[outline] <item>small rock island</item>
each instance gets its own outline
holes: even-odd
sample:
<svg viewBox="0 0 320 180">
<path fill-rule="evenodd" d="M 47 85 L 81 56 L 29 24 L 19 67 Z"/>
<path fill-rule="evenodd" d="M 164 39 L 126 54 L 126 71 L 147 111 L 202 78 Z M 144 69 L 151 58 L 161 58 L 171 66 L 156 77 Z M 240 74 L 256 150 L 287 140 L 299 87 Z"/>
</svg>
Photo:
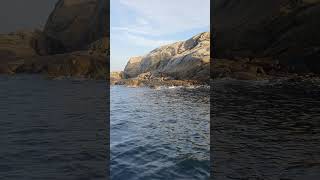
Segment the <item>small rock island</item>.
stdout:
<svg viewBox="0 0 320 180">
<path fill-rule="evenodd" d="M 123 72 L 115 72 L 111 73 L 111 84 L 134 86 L 146 86 L 150 87 L 163 86 L 179 86 L 198 85 L 207 84 L 210 80 L 210 32 L 203 32 L 185 41 L 178 42 L 160 47 L 143 56 L 135 57 L 130 58 Z"/>
</svg>

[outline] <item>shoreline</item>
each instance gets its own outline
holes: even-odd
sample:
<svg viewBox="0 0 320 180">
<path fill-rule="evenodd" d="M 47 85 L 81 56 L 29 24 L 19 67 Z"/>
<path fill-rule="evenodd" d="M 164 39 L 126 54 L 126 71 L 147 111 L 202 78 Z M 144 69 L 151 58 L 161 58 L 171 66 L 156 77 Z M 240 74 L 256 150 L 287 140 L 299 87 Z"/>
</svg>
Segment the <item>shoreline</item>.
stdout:
<svg viewBox="0 0 320 180">
<path fill-rule="evenodd" d="M 121 85 L 129 87 L 147 87 L 151 88 L 166 87 L 182 87 L 201 86 L 205 86 L 205 85 L 209 86 L 209 83 L 206 83 L 194 80 L 151 80 L 145 80 L 134 78 L 130 78 L 132 79 L 127 79 L 111 80 L 110 83 L 111 87 L 113 85 Z"/>
<path fill-rule="evenodd" d="M 207 81 L 189 80 L 163 80 L 158 78 L 156 79 L 141 79 L 137 78 L 119 79 L 115 79 L 111 77 L 110 78 L 110 86 L 114 86 L 118 85 L 123 86 L 135 88 L 144 87 L 150 88 L 169 87 L 188 87 L 209 86 L 210 88 L 210 84 L 215 81 L 233 81 L 256 82 L 266 82 L 270 83 L 279 82 L 303 82 L 307 81 L 309 82 L 320 81 L 320 77 L 319 75 L 311 74 L 306 74 L 302 75 L 296 74 L 281 74 L 283 75 L 275 76 L 266 76 L 262 78 L 256 79 L 258 78 L 252 79 L 238 78 L 230 76 L 211 78 L 211 79 Z"/>
<path fill-rule="evenodd" d="M 56 81 L 54 80 L 62 80 L 79 81 L 100 81 L 107 82 L 107 79 L 103 78 L 89 78 L 85 76 L 51 76 L 45 73 L 24 73 L 6 74 L 1 74 L 0 72 L 0 77 L 11 78 L 28 77 L 42 78 L 41 79 Z"/>
<path fill-rule="evenodd" d="M 166 78 L 158 78 L 146 79 L 137 77 L 135 78 L 125 78 L 113 77 L 110 73 L 110 77 L 79 75 L 67 75 L 49 74 L 45 72 L 39 73 L 34 73 L 23 72 L 19 73 L 0 73 L 0 76 L 14 77 L 15 76 L 40 76 L 46 79 L 51 80 L 92 80 L 105 81 L 110 83 L 110 86 L 117 85 L 121 85 L 129 87 L 147 87 L 151 88 L 164 87 L 182 87 L 205 86 L 210 86 L 210 83 L 214 81 L 229 80 L 233 81 L 234 80 L 238 81 L 255 82 L 259 82 L 266 81 L 271 83 L 274 82 L 278 82 L 289 81 L 293 82 L 314 81 L 320 81 L 320 75 L 311 73 L 302 74 L 290 73 L 284 73 L 276 75 L 269 75 L 257 78 L 245 78 L 234 76 L 221 76 L 211 77 L 210 80 L 182 80 Z"/>
</svg>

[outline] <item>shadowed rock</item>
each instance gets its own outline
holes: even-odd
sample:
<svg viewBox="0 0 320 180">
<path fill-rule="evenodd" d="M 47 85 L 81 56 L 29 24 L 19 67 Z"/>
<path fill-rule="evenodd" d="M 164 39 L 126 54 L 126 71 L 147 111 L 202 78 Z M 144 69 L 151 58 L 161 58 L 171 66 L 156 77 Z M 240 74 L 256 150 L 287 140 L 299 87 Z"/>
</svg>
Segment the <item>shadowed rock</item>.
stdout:
<svg viewBox="0 0 320 180">
<path fill-rule="evenodd" d="M 64 47 L 66 52 L 68 52 L 87 49 L 89 45 L 103 38 L 108 37 L 109 31 L 109 20 L 108 16 L 109 4 L 106 0 L 60 0 L 56 5 L 54 10 L 49 17 L 43 32 L 50 37 L 54 39 L 59 41 Z"/>
<path fill-rule="evenodd" d="M 281 73 L 320 73 L 320 61 L 318 61 L 320 56 L 320 35 L 317 30 L 320 28 L 320 0 L 262 0 L 258 1 L 244 0 L 217 0 L 212 3 L 214 3 L 213 16 L 215 39 L 214 46 L 215 58 L 236 61 L 239 59 L 249 59 L 253 65 L 253 61 L 260 61 L 260 59 L 270 59 L 263 63 L 267 66 L 262 66 L 267 73 L 278 70 Z M 275 63 L 280 66 L 275 69 L 269 68 Z"/>
<path fill-rule="evenodd" d="M 105 56 L 101 54 L 90 54 L 86 51 L 79 51 L 75 52 L 63 54 L 61 54 L 46 56 L 39 56 L 29 60 L 18 66 L 15 70 L 16 73 L 22 72 L 27 73 L 43 73 L 48 75 L 48 76 L 53 78 L 58 77 L 74 77 L 83 78 L 102 79 L 106 79 L 107 73 L 107 67 L 105 61 Z"/>
<path fill-rule="evenodd" d="M 23 31 L 4 35 L 0 35 L 0 73 L 14 74 L 17 73 L 45 73 L 52 77 L 69 76 L 92 78 L 106 78 L 108 74 L 107 62 L 109 54 L 109 26 L 108 11 L 109 3 L 105 0 L 60 0 L 56 5 L 55 9 L 51 14 L 48 20 L 44 31 L 37 30 L 29 32 Z"/>
</svg>

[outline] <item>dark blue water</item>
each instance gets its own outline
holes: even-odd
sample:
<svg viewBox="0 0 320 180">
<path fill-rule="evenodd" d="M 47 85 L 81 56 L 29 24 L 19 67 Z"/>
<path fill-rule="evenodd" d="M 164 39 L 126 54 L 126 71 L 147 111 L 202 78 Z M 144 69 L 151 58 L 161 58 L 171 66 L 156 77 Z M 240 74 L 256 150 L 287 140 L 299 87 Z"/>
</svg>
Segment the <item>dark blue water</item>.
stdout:
<svg viewBox="0 0 320 180">
<path fill-rule="evenodd" d="M 189 89 L 179 88 L 167 89 L 129 88 L 121 86 L 113 86 L 111 89 L 111 148 L 111 180 L 152 180 L 158 179 L 179 180 L 208 179 L 210 167 L 210 128 L 209 124 L 210 110 L 210 105 L 209 88 Z"/>
<path fill-rule="evenodd" d="M 0 76 L 0 179 L 47 179 L 61 179 L 65 180 L 82 179 L 106 179 L 107 173 L 108 141 L 108 131 L 106 94 L 106 83 L 102 81 L 58 80 L 48 80 L 40 76 L 22 75 L 13 77 L 5 76 Z"/>
<path fill-rule="evenodd" d="M 253 179 L 318 180 L 320 177 L 320 81 L 303 81 L 299 82 L 285 81 L 274 82 L 262 81 L 258 82 L 248 81 L 218 80 L 212 83 L 213 90 L 212 93 L 211 142 L 213 162 L 213 179 Z"/>
</svg>

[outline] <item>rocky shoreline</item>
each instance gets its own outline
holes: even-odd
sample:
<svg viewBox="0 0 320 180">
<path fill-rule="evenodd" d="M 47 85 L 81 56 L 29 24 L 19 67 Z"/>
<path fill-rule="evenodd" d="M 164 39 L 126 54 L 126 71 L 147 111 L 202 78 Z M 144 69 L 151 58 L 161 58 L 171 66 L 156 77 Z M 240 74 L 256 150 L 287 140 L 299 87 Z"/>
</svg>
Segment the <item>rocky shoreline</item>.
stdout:
<svg viewBox="0 0 320 180">
<path fill-rule="evenodd" d="M 304 79 L 302 78 L 311 79 L 315 79 L 320 78 L 320 74 L 309 72 L 297 73 L 291 70 L 285 65 L 281 64 L 277 61 L 266 58 L 267 59 L 260 59 L 250 60 L 248 58 L 244 59 L 230 60 L 223 59 L 219 59 L 213 60 L 211 67 L 212 71 L 211 72 L 211 79 L 217 79 L 228 78 L 242 80 L 266 80 L 289 79 Z"/>
<path fill-rule="evenodd" d="M 220 80 L 231 80 L 254 81 L 266 81 L 271 83 L 275 82 L 292 81 L 290 82 L 313 81 L 320 81 L 320 75 L 315 73 L 310 72 L 302 73 L 297 73 L 291 72 L 285 65 L 281 65 L 279 62 L 268 59 L 259 59 L 252 60 L 246 59 L 229 60 L 223 59 L 216 59 L 212 61 L 211 66 L 211 70 L 210 79 L 202 80 L 196 80 L 176 79 L 173 77 L 162 74 L 161 75 L 157 72 L 152 72 L 142 73 L 134 77 L 127 78 L 125 71 L 117 72 L 111 72 L 110 77 L 110 85 L 122 85 L 130 87 L 146 87 L 155 88 L 163 86 L 165 87 L 178 86 L 190 87 L 191 86 L 209 86 L 211 81 Z"/>
<path fill-rule="evenodd" d="M 31 57 L 27 59 L 23 59 L 11 60 L 6 62 L 2 62 L 0 66 L 0 74 L 9 74 L 11 75 L 23 73 L 26 74 L 43 74 L 49 77 L 55 78 L 64 77 L 70 77 L 96 79 L 106 79 L 107 71 L 106 59 L 105 55 L 97 53 L 98 54 L 91 54 L 86 51 L 78 51 L 70 53 L 41 56 Z"/>
<path fill-rule="evenodd" d="M 206 82 L 194 80 L 178 80 L 161 78 L 157 78 L 147 79 L 138 77 L 134 78 L 116 78 L 111 75 L 110 84 L 113 85 L 121 85 L 129 87 L 147 87 L 151 88 L 166 87 L 181 86 L 185 87 L 200 86 L 209 86 L 209 82 Z"/>
<path fill-rule="evenodd" d="M 272 76 L 268 75 L 268 76 L 259 77 L 248 75 L 247 72 L 242 72 L 246 75 L 240 73 L 236 76 L 223 76 L 212 78 L 208 81 L 186 80 L 174 80 L 158 78 L 151 79 L 131 78 L 124 79 L 122 78 L 116 78 L 111 75 L 115 72 L 112 72 L 110 76 L 110 85 L 113 86 L 118 86 L 116 85 L 131 87 L 135 88 L 142 87 L 154 88 L 155 89 L 161 87 L 203 87 L 201 86 L 208 87 L 212 82 L 221 80 L 228 81 L 232 80 L 241 81 L 262 81 L 271 83 L 282 82 L 320 82 L 320 75 L 309 73 L 311 74 L 280 74 Z"/>
</svg>

